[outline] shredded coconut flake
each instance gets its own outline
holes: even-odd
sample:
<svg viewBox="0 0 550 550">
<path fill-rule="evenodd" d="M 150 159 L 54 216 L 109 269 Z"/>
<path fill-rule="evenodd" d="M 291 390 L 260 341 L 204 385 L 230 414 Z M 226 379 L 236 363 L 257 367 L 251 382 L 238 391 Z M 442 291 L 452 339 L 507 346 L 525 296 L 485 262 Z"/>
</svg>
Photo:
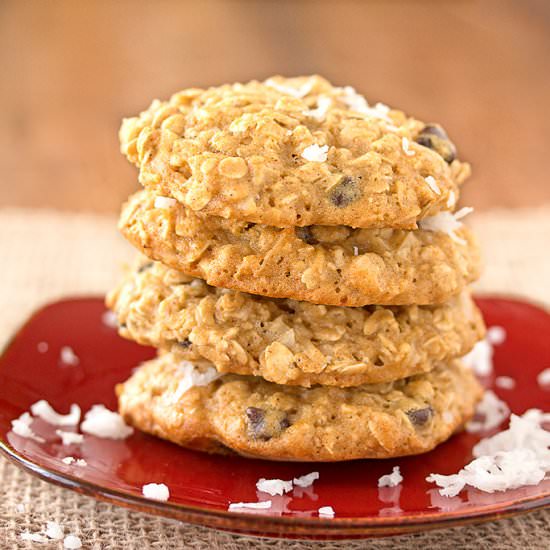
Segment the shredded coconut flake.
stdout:
<svg viewBox="0 0 550 550">
<path fill-rule="evenodd" d="M 486 338 L 476 343 L 470 352 L 463 357 L 462 360 L 465 365 L 473 370 L 476 375 L 482 377 L 490 375 L 493 371 L 493 348 Z"/>
<path fill-rule="evenodd" d="M 395 487 L 402 483 L 404 477 L 401 475 L 399 466 L 395 466 L 390 474 L 387 474 L 380 477 L 378 481 L 378 487 Z"/>
<path fill-rule="evenodd" d="M 181 361 L 178 366 L 178 369 L 182 377 L 174 394 L 174 402 L 176 402 L 190 389 L 195 386 L 205 386 L 216 380 L 222 376 L 214 367 L 209 367 L 205 368 L 201 371 L 192 363 L 188 361 Z"/>
<path fill-rule="evenodd" d="M 442 415 L 443 420 L 447 423 L 451 423 L 454 419 L 454 418 L 453 414 L 449 411 L 444 411 Z"/>
<path fill-rule="evenodd" d="M 353 246 L 353 252 L 354 256 L 358 256 L 359 254 L 359 248 L 357 246 Z"/>
<path fill-rule="evenodd" d="M 238 502 L 229 504 L 228 511 L 240 511 L 248 509 L 268 509 L 273 505 L 271 500 L 266 501 L 254 502 Z"/>
<path fill-rule="evenodd" d="M 25 412 L 18 418 L 11 421 L 12 431 L 19 436 L 25 438 L 35 440 L 36 442 L 43 443 L 46 441 L 43 438 L 35 434 L 31 427 L 30 427 L 33 421 L 33 419 L 29 413 Z"/>
<path fill-rule="evenodd" d="M 315 162 L 324 162 L 327 160 L 328 150 L 328 145 L 320 146 L 316 144 L 312 144 L 304 149 L 301 156 L 308 161 Z"/>
<path fill-rule="evenodd" d="M 80 466 L 82 467 L 87 466 L 87 462 L 83 459 L 76 459 L 72 456 L 67 456 L 62 459 L 62 463 L 69 465 L 75 464 L 76 466 Z"/>
<path fill-rule="evenodd" d="M 172 198 L 163 196 L 157 196 L 156 198 L 155 196 L 154 206 L 155 208 L 166 209 L 170 208 L 176 205 L 176 200 Z"/>
<path fill-rule="evenodd" d="M 58 522 L 48 521 L 45 531 L 45 535 L 50 539 L 55 540 L 61 540 L 64 536 L 64 532 L 63 528 Z"/>
<path fill-rule="evenodd" d="M 60 358 L 61 362 L 67 365 L 74 366 L 78 365 L 80 361 L 78 357 L 72 348 L 68 346 L 62 346 L 60 353 Z"/>
<path fill-rule="evenodd" d="M 109 410 L 102 404 L 95 404 L 86 414 L 84 420 L 81 425 L 81 431 L 98 437 L 112 439 L 124 439 L 133 433 L 133 429 L 125 424 L 121 416 L 117 413 Z"/>
<path fill-rule="evenodd" d="M 330 506 L 323 506 L 325 507 L 320 507 L 318 511 L 319 517 L 333 518 L 335 514 L 335 513 L 334 509 Z"/>
<path fill-rule="evenodd" d="M 295 87 L 278 83 L 272 79 L 265 80 L 265 85 L 274 89 L 286 95 L 289 95 L 295 98 L 302 98 L 309 94 L 313 87 L 313 80 L 311 79 L 307 80 L 305 83 L 298 87 Z"/>
<path fill-rule="evenodd" d="M 48 538 L 46 536 L 39 533 L 31 533 L 27 531 L 20 533 L 20 536 L 21 540 L 26 541 L 42 543 L 44 543 L 48 542 Z"/>
<path fill-rule="evenodd" d="M 415 152 L 414 151 L 410 149 L 410 142 L 407 137 L 402 137 L 402 148 L 404 152 L 407 156 L 414 156 Z"/>
<path fill-rule="evenodd" d="M 456 236 L 455 232 L 462 227 L 462 222 L 458 221 L 474 210 L 470 207 L 466 207 L 454 213 L 443 211 L 433 216 L 427 217 L 419 221 L 419 228 L 426 231 L 443 232 L 450 236 L 454 240 L 463 244 L 465 241 Z"/>
<path fill-rule="evenodd" d="M 276 495 L 282 495 L 292 490 L 292 481 L 288 481 L 277 479 L 268 479 L 260 478 L 256 484 L 256 486 L 259 491 L 267 493 L 273 496 Z"/>
<path fill-rule="evenodd" d="M 425 178 L 426 183 L 429 187 L 435 194 L 440 195 L 441 191 L 434 177 L 430 175 Z"/>
<path fill-rule="evenodd" d="M 299 487 L 304 488 L 311 486 L 315 481 L 319 479 L 319 472 L 315 471 L 293 479 L 293 484 Z"/>
<path fill-rule="evenodd" d="M 516 381 L 512 378 L 508 376 L 498 376 L 495 380 L 495 386 L 502 389 L 507 389 L 509 390 L 514 389 L 516 385 Z"/>
<path fill-rule="evenodd" d="M 77 550 L 83 547 L 80 539 L 78 536 L 70 534 L 65 537 L 63 544 L 64 549 L 69 550 Z"/>
<path fill-rule="evenodd" d="M 327 96 L 319 96 L 317 103 L 317 107 L 314 109 L 306 110 L 303 114 L 319 121 L 323 121 L 326 117 L 326 115 L 333 102 L 331 98 Z"/>
<path fill-rule="evenodd" d="M 455 192 L 451 190 L 449 193 L 447 200 L 446 205 L 448 208 L 452 208 L 455 206 L 456 202 L 456 197 Z"/>
<path fill-rule="evenodd" d="M 350 86 L 347 86 L 341 89 L 342 95 L 337 98 L 351 110 L 370 117 L 380 119 L 390 123 L 393 122 L 389 116 L 390 107 L 381 103 L 376 103 L 372 108 L 368 103 L 364 96 L 358 94 L 354 88 Z M 391 129 L 396 130 L 397 128 L 392 125 Z"/>
<path fill-rule="evenodd" d="M 83 434 L 73 432 L 69 432 L 60 430 L 56 430 L 56 434 L 62 439 L 62 445 L 80 444 L 83 442 L 84 438 Z"/>
<path fill-rule="evenodd" d="M 474 433 L 492 430 L 501 424 L 510 414 L 510 410 L 507 404 L 498 398 L 494 392 L 487 390 L 484 394 L 483 398 L 477 407 L 475 417 L 466 426 L 466 430 L 470 433 Z"/>
<path fill-rule="evenodd" d="M 114 311 L 108 310 L 103 313 L 102 318 L 102 323 L 106 326 L 110 328 L 115 329 L 118 327 L 118 322 L 117 317 Z"/>
<path fill-rule="evenodd" d="M 149 483 L 142 487 L 142 493 L 146 498 L 159 501 L 167 501 L 170 495 L 169 492 L 169 488 L 164 484 Z"/>
<path fill-rule="evenodd" d="M 76 404 L 71 404 L 69 414 L 64 415 L 56 412 L 46 400 L 41 400 L 31 405 L 31 411 L 33 415 L 40 418 L 50 424 L 60 426 L 73 426 L 79 423 L 81 415 L 81 408 Z"/>
<path fill-rule="evenodd" d="M 540 387 L 544 389 L 548 389 L 550 386 L 550 368 L 547 368 L 540 372 L 537 377 L 537 382 Z"/>
<path fill-rule="evenodd" d="M 506 332 L 504 328 L 500 326 L 494 326 L 488 328 L 486 337 L 490 344 L 495 345 L 501 345 L 506 339 Z"/>
<path fill-rule="evenodd" d="M 532 408 L 521 416 L 511 415 L 509 428 L 491 437 L 481 440 L 473 449 L 474 460 L 456 474 L 448 475 L 431 474 L 426 480 L 435 483 L 441 488 L 439 492 L 442 496 L 454 497 L 467 485 L 489 493 L 538 484 L 550 470 L 550 433 L 540 426 L 544 423 L 550 421 L 550 414 Z"/>
<path fill-rule="evenodd" d="M 49 346 L 47 342 L 42 341 L 37 344 L 37 349 L 39 353 L 43 353 L 42 354 L 47 352 L 49 348 Z"/>
</svg>

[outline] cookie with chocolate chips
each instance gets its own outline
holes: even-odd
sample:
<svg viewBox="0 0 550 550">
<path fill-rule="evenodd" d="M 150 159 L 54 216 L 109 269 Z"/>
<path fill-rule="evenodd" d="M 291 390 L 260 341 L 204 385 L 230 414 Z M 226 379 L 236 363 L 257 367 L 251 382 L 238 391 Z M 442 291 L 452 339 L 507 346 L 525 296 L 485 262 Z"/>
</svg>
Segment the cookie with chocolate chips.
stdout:
<svg viewBox="0 0 550 550">
<path fill-rule="evenodd" d="M 139 262 L 107 298 L 107 303 L 116 313 L 120 326 L 119 333 L 142 344 L 170 350 L 179 358 L 191 361 L 209 360 L 219 372 L 261 376 L 267 380 L 281 384 L 308 386 L 319 384 L 343 387 L 392 381 L 430 370 L 436 363 L 465 355 L 484 334 L 484 324 L 480 313 L 467 291 L 441 305 L 419 306 L 368 306 L 357 308 L 319 305 L 288 299 L 272 299 L 236 291 L 212 287 L 202 280 L 187 276 L 157 262 L 144 272 Z"/>
<path fill-rule="evenodd" d="M 189 275 L 202 278 L 212 285 L 277 298 L 289 298 L 327 305 L 358 306 L 373 304 L 397 305 L 442 303 L 458 293 L 479 275 L 480 265 L 479 251 L 475 238 L 464 225 L 451 235 L 441 231 L 390 229 L 357 229 L 342 225 L 336 226 L 278 227 L 251 223 L 198 213 L 177 202 L 168 208 L 156 206 L 156 195 L 150 191 L 140 191 L 130 198 L 122 211 L 119 227 L 124 236 L 146 256 Z"/>
<path fill-rule="evenodd" d="M 172 354 L 167 353 L 142 365 L 127 382 L 117 385 L 119 410 L 125 421 L 139 429 L 186 447 L 211 452 L 234 452 L 245 456 L 288 461 L 336 461 L 365 458 L 387 458 L 427 452 L 448 438 L 471 418 L 483 391 L 471 371 L 456 361 L 439 365 L 429 372 L 386 384 L 366 385 L 346 389 L 318 386 L 307 389 L 270 383 L 258 377 L 226 375 L 205 385 L 195 385 L 182 392 L 181 387 L 189 388 L 189 364 L 182 365 Z M 203 365 L 196 369 L 211 368 Z"/>
<path fill-rule="evenodd" d="M 345 225 L 366 228 L 415 228 L 419 220 L 451 208 L 458 196 L 460 186 L 469 174 L 469 166 L 457 159 L 455 148 L 440 127 L 424 123 L 379 103 L 371 105 L 351 87 L 337 87 L 318 76 L 293 78 L 274 77 L 263 82 L 227 85 L 205 89 L 189 89 L 176 93 L 167 101 L 155 101 L 140 115 L 124 120 L 119 135 L 123 154 L 139 168 L 140 183 L 157 194 L 172 197 L 196 212 L 273 226 Z M 426 185 L 427 176 L 433 177 L 437 186 Z"/>
</svg>

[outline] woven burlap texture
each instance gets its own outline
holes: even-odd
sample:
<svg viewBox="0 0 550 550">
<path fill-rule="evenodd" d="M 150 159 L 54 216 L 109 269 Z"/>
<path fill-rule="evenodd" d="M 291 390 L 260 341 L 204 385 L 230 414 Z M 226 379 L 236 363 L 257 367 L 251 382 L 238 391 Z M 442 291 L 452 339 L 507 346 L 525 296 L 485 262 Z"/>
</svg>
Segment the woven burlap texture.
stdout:
<svg viewBox="0 0 550 550">
<path fill-rule="evenodd" d="M 512 519 L 478 525 L 392 538 L 336 543 L 287 542 L 236 536 L 146 515 L 111 506 L 44 483 L 0 458 L 0 477 L 2 484 L 0 503 L 0 548 L 62 548 L 62 543 L 34 544 L 20 541 L 19 534 L 26 530 L 37 531 L 53 520 L 64 524 L 66 533 L 77 533 L 83 540 L 84 548 L 95 549 L 234 549 L 324 548 L 377 549 L 403 548 L 540 549 L 550 547 L 550 511 L 538 512 Z M 66 295 L 102 294 L 116 282 L 120 266 L 133 258 L 133 251 L 116 232 L 116 218 L 108 216 L 14 209 L 0 209 L 0 256 L 3 261 L 0 291 L 0 345 L 4 344 L 20 323 L 38 306 Z M 471 216 L 470 224 L 479 235 L 483 247 L 486 266 L 483 278 L 476 286 L 479 292 L 510 293 L 550 305 L 550 256 L 547 251 L 550 234 L 550 205 L 536 209 L 488 212 Z"/>
</svg>

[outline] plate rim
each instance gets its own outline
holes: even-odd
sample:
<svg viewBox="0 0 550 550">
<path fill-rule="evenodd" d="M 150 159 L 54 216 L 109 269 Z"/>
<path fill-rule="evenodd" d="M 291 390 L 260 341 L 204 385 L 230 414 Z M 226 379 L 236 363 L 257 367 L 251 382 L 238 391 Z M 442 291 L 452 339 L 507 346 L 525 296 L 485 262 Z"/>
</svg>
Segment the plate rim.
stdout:
<svg viewBox="0 0 550 550">
<path fill-rule="evenodd" d="M 155 501 L 136 494 L 115 489 L 49 468 L 32 461 L 19 454 L 4 438 L 0 437 L 0 453 L 16 466 L 36 477 L 54 485 L 109 503 L 145 513 L 248 536 L 305 539 L 311 538 L 341 540 L 348 538 L 387 536 L 434 530 L 504 519 L 550 508 L 550 490 L 538 495 L 517 499 L 512 503 L 475 506 L 466 511 L 446 511 L 444 518 L 434 507 L 434 512 L 411 515 L 343 518 L 337 516 L 333 518 L 278 516 L 205 508 L 188 504 Z M 17 328 L 0 350 L 1 361 L 21 332 L 36 316 L 48 309 L 64 303 L 87 301 L 104 301 L 104 296 L 95 294 L 64 297 L 44 303 L 32 312 Z M 495 293 L 475 293 L 473 298 L 499 300 L 527 305 L 550 316 L 550 309 L 544 304 L 540 304 L 518 296 Z"/>
</svg>

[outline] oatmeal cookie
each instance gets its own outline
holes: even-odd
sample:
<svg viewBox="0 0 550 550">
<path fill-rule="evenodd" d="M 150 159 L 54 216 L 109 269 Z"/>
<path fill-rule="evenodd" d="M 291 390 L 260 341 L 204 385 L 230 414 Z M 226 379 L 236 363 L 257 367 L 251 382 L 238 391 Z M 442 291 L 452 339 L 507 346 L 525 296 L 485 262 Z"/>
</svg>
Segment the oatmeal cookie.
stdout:
<svg viewBox="0 0 550 550">
<path fill-rule="evenodd" d="M 304 388 L 274 384 L 257 377 L 226 375 L 214 380 L 207 370 L 216 372 L 212 367 L 200 368 L 186 362 L 179 362 L 169 353 L 142 365 L 129 380 L 117 386 L 119 410 L 125 421 L 139 429 L 189 448 L 213 452 L 227 452 L 231 450 L 241 455 L 276 460 L 307 461 L 335 461 L 365 458 L 385 458 L 422 453 L 430 450 L 459 430 L 474 413 L 474 407 L 483 392 L 472 371 L 456 361 L 440 365 L 429 372 L 386 384 L 366 385 L 345 389 L 323 386 Z"/>
<path fill-rule="evenodd" d="M 451 236 L 441 231 L 381 229 L 354 229 L 344 226 L 310 226 L 306 228 L 280 228 L 238 221 L 197 213 L 177 202 L 167 207 L 157 207 L 155 194 L 149 191 L 140 191 L 129 199 L 122 212 L 119 227 L 128 240 L 147 256 L 190 275 L 202 278 L 212 285 L 266 296 L 288 298 L 330 305 L 362 306 L 369 304 L 401 305 L 442 303 L 458 293 L 478 276 L 480 267 L 479 249 L 471 232 L 463 226 Z"/>
<path fill-rule="evenodd" d="M 469 294 L 465 292 L 444 304 L 435 306 L 368 306 L 357 308 L 319 305 L 287 299 L 272 299 L 235 291 L 212 287 L 200 279 L 193 278 L 157 263 L 141 261 L 108 297 L 107 305 L 117 313 L 120 334 L 142 344 L 171 350 L 178 357 L 192 361 L 207 359 L 219 372 L 260 376 L 274 383 L 307 386 L 318 384 L 344 387 L 370 383 L 387 382 L 430 370 L 436 363 L 465 355 L 484 334 L 483 319 Z"/>
<path fill-rule="evenodd" d="M 159 194 L 174 197 L 193 211 L 273 226 L 345 225 L 364 228 L 383 227 L 414 229 L 419 219 L 453 208 L 458 197 L 459 187 L 469 174 L 469 166 L 456 158 L 456 148 L 438 124 L 426 124 L 381 104 L 371 106 L 350 87 L 335 87 L 320 76 L 287 79 L 276 77 L 263 82 L 228 85 L 206 89 L 188 89 L 175 94 L 167 102 L 155 101 L 140 116 L 124 119 L 120 132 L 121 150 L 140 170 L 139 177 L 142 184 Z"/>
</svg>

